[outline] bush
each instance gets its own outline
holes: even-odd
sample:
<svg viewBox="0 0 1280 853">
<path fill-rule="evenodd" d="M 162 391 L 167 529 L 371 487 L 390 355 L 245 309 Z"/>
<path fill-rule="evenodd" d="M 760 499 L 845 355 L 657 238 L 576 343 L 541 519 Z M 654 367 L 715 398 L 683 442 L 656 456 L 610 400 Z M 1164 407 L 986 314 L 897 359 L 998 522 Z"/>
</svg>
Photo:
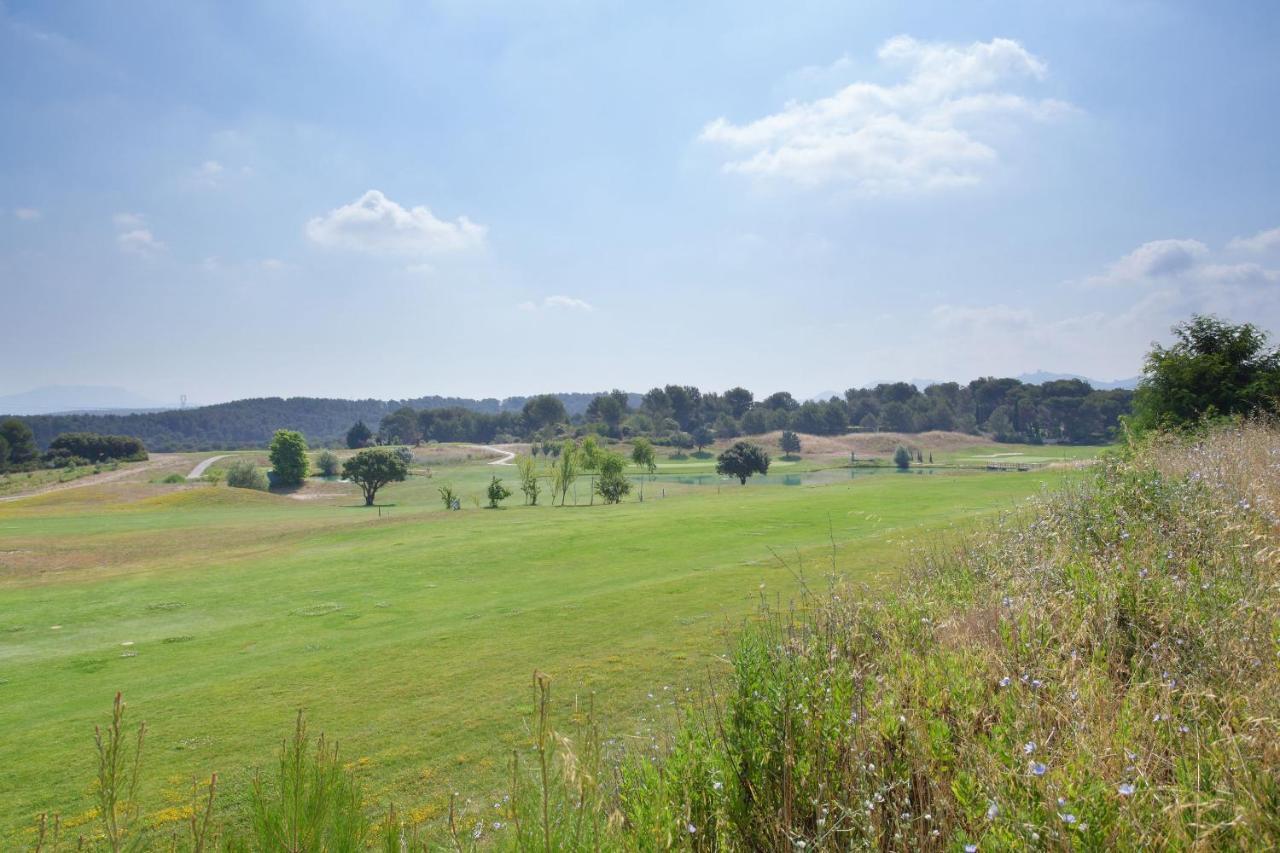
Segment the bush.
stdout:
<svg viewBox="0 0 1280 853">
<path fill-rule="evenodd" d="M 51 443 L 47 455 L 50 460 L 69 457 L 83 459 L 89 462 L 99 462 L 111 460 L 128 461 L 146 461 L 148 455 L 142 442 L 138 439 L 130 436 L 108 435 L 85 432 L 59 434 Z"/>
<path fill-rule="evenodd" d="M 315 466 L 320 475 L 326 477 L 332 477 L 337 475 L 340 469 L 341 464 L 337 455 L 329 450 L 322 450 L 315 456 Z"/>
<path fill-rule="evenodd" d="M 508 498 L 512 494 L 511 490 L 504 486 L 499 478 L 496 475 L 492 477 L 491 482 L 487 488 L 488 508 L 498 508 L 499 503 Z"/>
<path fill-rule="evenodd" d="M 229 487 L 252 489 L 265 491 L 269 486 L 265 475 L 251 459 L 236 459 L 226 470 L 226 480 Z"/>
<path fill-rule="evenodd" d="M 899 445 L 895 450 L 893 459 L 895 464 L 899 469 L 904 470 L 909 468 L 912 460 L 912 456 L 909 450 L 903 446 Z"/>
</svg>

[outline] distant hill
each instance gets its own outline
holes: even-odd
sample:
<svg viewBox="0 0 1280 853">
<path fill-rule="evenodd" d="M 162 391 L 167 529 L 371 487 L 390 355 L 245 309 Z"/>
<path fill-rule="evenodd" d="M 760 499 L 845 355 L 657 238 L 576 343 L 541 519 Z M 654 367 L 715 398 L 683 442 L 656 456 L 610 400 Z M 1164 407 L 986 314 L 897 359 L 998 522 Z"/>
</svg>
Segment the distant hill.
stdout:
<svg viewBox="0 0 1280 853">
<path fill-rule="evenodd" d="M 140 411 L 158 411 L 166 408 L 163 404 L 121 388 L 104 386 L 58 386 L 41 387 L 25 392 L 0 397 L 0 412 L 18 415 L 30 415 L 77 412 L 105 412 L 126 413 Z"/>
<path fill-rule="evenodd" d="M 324 398 L 254 398 L 213 405 L 178 409 L 117 413 L 84 411 L 68 413 L 29 415 L 2 403 L 10 398 L 0 398 L 0 414 L 21 414 L 43 448 L 60 433 L 81 431 L 136 436 L 153 452 L 264 447 L 278 428 L 301 430 L 313 446 L 343 443 L 347 429 L 359 419 L 375 430 L 384 416 L 404 406 L 419 409 L 459 408 L 486 414 L 520 411 L 528 397 L 471 399 L 453 397 L 427 396 L 403 400 L 355 400 Z M 556 393 L 570 415 L 582 414 L 598 393 Z M 632 395 L 632 405 L 639 404 L 639 395 Z"/>
</svg>

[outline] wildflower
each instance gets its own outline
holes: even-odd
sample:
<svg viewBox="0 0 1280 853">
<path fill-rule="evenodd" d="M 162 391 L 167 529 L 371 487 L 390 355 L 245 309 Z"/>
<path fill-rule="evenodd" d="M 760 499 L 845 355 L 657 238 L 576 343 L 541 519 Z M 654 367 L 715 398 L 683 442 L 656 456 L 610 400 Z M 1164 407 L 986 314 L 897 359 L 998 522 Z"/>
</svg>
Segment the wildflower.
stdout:
<svg viewBox="0 0 1280 853">
<path fill-rule="evenodd" d="M 999 680 L 999 686 L 1003 688 L 1011 685 L 1011 679 L 1008 675 L 1004 677 Z"/>
<path fill-rule="evenodd" d="M 1030 767 L 1031 771 L 1035 776 L 1039 777 L 1044 775 L 1047 769 L 1043 763 L 1037 762 L 1033 762 Z"/>
<path fill-rule="evenodd" d="M 1068 813 L 1064 813 L 1059 815 L 1061 819 L 1066 823 L 1070 825 L 1076 823 L 1076 818 L 1074 814 Z"/>
<path fill-rule="evenodd" d="M 697 830 L 695 824 L 689 823 L 686 827 L 688 833 L 692 835 L 696 833 Z"/>
<path fill-rule="evenodd" d="M 990 801 L 986 814 L 988 820 L 994 820 L 999 814 L 999 805 L 994 801 Z"/>
<path fill-rule="evenodd" d="M 1129 797 L 1135 792 L 1135 786 L 1131 783 L 1121 783 L 1117 788 L 1117 792 L 1122 796 Z"/>
<path fill-rule="evenodd" d="M 975 853 L 978 849 L 977 844 L 971 843 L 964 845 L 964 849 L 965 853 Z"/>
<path fill-rule="evenodd" d="M 1023 751 L 1025 755 L 1029 755 L 1033 754 L 1036 748 L 1036 744 L 1034 741 L 1030 741 L 1023 745 Z"/>
<path fill-rule="evenodd" d="M 720 791 L 723 787 L 723 783 L 717 780 L 713 782 L 713 790 Z"/>
</svg>

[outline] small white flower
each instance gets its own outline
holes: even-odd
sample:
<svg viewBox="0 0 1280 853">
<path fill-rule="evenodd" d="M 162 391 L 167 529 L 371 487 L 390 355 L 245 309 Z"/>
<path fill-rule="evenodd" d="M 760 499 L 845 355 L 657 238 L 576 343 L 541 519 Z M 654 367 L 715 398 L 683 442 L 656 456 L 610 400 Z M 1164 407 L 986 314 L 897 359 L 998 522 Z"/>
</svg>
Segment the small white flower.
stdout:
<svg viewBox="0 0 1280 853">
<path fill-rule="evenodd" d="M 988 820 L 994 820 L 999 814 L 999 805 L 994 801 L 990 801 L 986 814 Z"/>
<path fill-rule="evenodd" d="M 697 830 L 695 824 L 689 823 L 686 827 L 688 834 L 695 834 Z"/>
<path fill-rule="evenodd" d="M 1131 783 L 1122 783 L 1116 788 L 1119 794 L 1126 797 L 1131 796 L 1135 791 L 1135 786 Z"/>
<path fill-rule="evenodd" d="M 1030 755 L 1034 753 L 1037 745 L 1034 741 L 1030 741 L 1023 745 L 1023 751 L 1025 755 Z"/>
<path fill-rule="evenodd" d="M 977 844 L 971 843 L 964 845 L 964 849 L 965 853 L 975 853 L 978 849 Z"/>
</svg>

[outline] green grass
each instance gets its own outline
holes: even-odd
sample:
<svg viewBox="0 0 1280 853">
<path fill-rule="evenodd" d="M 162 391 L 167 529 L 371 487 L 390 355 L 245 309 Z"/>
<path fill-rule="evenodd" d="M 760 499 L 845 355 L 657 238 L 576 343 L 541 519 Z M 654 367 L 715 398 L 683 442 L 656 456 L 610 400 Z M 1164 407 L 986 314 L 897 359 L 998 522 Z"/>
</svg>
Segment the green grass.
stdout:
<svg viewBox="0 0 1280 853">
<path fill-rule="evenodd" d="M 313 727 L 335 735 L 374 800 L 394 800 L 412 820 L 440 815 L 453 789 L 474 797 L 473 809 L 502 788 L 509 746 L 525 736 L 519 722 L 527 712 L 529 676 L 537 668 L 553 675 L 559 696 L 595 690 L 604 721 L 623 734 L 652 722 L 656 696 L 677 695 L 724 674 L 725 635 L 755 610 L 760 595 L 788 597 L 795 581 L 771 554 L 801 555 L 815 577 L 835 564 L 857 580 L 890 578 L 908 545 L 1019 501 L 1074 474 L 1057 470 L 1011 475 L 876 476 L 821 486 L 712 488 L 666 484 L 666 498 L 587 508 L 583 479 L 577 508 L 521 507 L 518 496 L 499 512 L 470 508 L 495 472 L 515 486 L 515 468 L 464 462 L 438 465 L 379 495 L 382 512 L 358 507 L 355 493 L 316 502 L 213 486 L 92 486 L 0 505 L 0 730 L 5 733 L 4 783 L 0 785 L 0 841 L 19 839 L 42 810 L 85 821 L 93 772 L 91 732 L 118 690 L 149 729 L 145 799 L 154 820 L 173 819 L 192 777 L 219 771 L 225 804 L 240 809 L 250 767 L 267 765 L 298 707 L 306 708 Z M 464 512 L 443 511 L 435 488 L 447 480 L 464 494 Z"/>
</svg>

